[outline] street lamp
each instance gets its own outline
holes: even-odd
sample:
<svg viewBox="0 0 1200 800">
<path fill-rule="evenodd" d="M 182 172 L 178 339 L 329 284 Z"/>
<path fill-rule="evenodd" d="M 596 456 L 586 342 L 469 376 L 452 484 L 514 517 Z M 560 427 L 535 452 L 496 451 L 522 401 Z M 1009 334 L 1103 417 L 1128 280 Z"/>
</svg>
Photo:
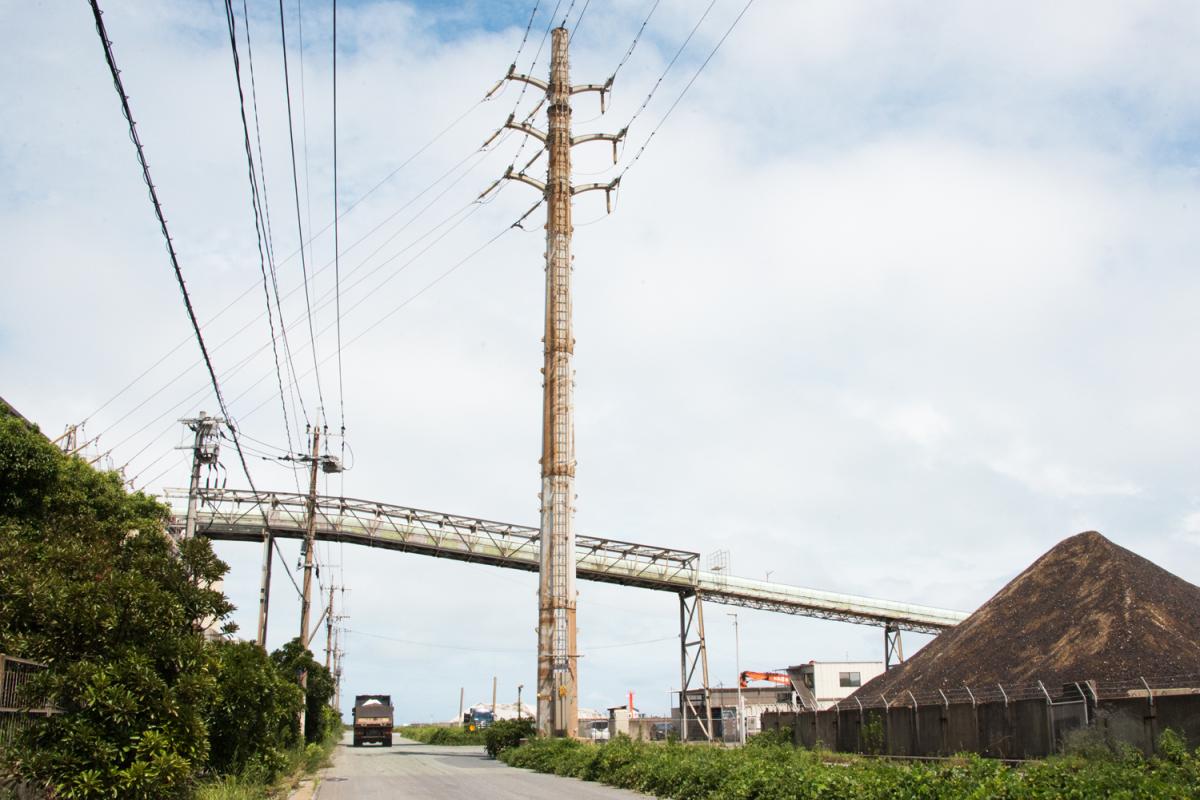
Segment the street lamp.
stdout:
<svg viewBox="0 0 1200 800">
<path fill-rule="evenodd" d="M 740 649 L 739 624 L 737 613 L 731 612 L 726 612 L 728 616 L 732 616 L 735 632 L 735 661 L 737 672 L 737 702 L 738 724 L 737 724 L 739 743 L 745 745 L 745 725 L 743 699 L 741 688 Z"/>
<path fill-rule="evenodd" d="M 523 684 L 519 684 L 518 687 L 517 710 L 517 718 L 519 722 L 522 718 L 522 704 L 521 695 L 522 697 Z"/>
</svg>

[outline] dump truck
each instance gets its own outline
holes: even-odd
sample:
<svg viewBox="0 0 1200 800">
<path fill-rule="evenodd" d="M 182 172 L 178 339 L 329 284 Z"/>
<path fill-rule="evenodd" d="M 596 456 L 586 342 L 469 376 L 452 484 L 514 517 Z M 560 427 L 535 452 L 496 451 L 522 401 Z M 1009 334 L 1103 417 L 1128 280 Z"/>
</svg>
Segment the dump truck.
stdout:
<svg viewBox="0 0 1200 800">
<path fill-rule="evenodd" d="M 357 747 L 370 742 L 377 742 L 386 747 L 392 747 L 393 717 L 394 710 L 389 695 L 356 695 L 353 713 L 353 746 Z"/>
</svg>

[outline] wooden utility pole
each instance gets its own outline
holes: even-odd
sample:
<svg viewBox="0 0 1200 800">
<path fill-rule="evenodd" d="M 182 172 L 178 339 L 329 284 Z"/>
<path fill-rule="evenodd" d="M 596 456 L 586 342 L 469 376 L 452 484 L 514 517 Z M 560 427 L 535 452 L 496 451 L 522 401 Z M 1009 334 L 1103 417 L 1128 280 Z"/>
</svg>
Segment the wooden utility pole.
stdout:
<svg viewBox="0 0 1200 800">
<path fill-rule="evenodd" d="M 326 611 L 326 633 L 325 656 L 325 666 L 327 670 L 331 668 L 333 625 L 334 587 L 331 580 L 329 591 L 328 605 Z"/>
<path fill-rule="evenodd" d="M 309 641 L 309 625 L 311 602 L 316 520 L 317 477 L 320 457 L 319 450 L 320 431 L 319 426 L 313 425 L 313 432 L 307 516 L 307 526 L 305 540 L 303 588 L 299 640 L 302 648 L 307 650 Z M 308 670 L 302 670 L 299 679 L 302 690 L 307 693 Z M 303 739 L 305 728 L 305 707 L 302 706 L 300 714 L 300 734 Z"/>
<path fill-rule="evenodd" d="M 547 133 L 511 115 L 505 125 L 542 141 L 548 154 L 548 171 L 545 183 L 510 167 L 502 179 L 518 180 L 542 191 L 547 207 L 545 264 L 546 280 L 543 381 L 543 423 L 542 430 L 537 701 L 539 734 L 553 736 L 576 736 L 578 728 L 578 656 L 576 644 L 575 534 L 573 530 L 575 461 L 573 415 L 573 353 L 571 281 L 571 204 L 573 195 L 589 190 L 613 191 L 617 183 L 571 185 L 571 147 L 587 141 L 612 141 L 616 161 L 616 144 L 625 134 L 593 134 L 571 137 L 571 95 L 588 91 L 600 92 L 601 110 L 612 80 L 604 84 L 571 86 L 569 75 L 569 32 L 561 26 L 553 31 L 549 81 L 515 73 L 515 63 L 505 78 L 520 81 L 545 91 L 548 111 Z"/>
</svg>

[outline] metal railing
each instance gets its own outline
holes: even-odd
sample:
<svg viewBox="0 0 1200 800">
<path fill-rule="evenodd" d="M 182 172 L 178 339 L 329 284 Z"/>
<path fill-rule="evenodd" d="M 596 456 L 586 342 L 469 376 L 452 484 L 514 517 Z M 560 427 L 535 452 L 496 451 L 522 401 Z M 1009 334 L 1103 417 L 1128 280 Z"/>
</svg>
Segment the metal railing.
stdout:
<svg viewBox="0 0 1200 800">
<path fill-rule="evenodd" d="M 46 704 L 44 699 L 29 696 L 30 683 L 35 676 L 45 669 L 45 665 L 33 661 L 0 654 L 0 749 L 9 746 L 20 732 L 36 720 L 58 712 Z"/>
</svg>

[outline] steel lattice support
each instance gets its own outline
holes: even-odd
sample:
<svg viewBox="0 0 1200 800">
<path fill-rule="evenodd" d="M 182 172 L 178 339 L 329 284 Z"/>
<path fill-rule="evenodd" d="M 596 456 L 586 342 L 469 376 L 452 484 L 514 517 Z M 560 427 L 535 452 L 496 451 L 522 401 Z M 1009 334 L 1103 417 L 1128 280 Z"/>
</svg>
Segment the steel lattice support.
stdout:
<svg viewBox="0 0 1200 800">
<path fill-rule="evenodd" d="M 691 736 L 690 719 L 694 719 L 703 738 L 713 741 L 713 727 L 706 646 L 705 642 L 702 599 L 699 592 L 681 592 L 679 596 L 680 602 L 681 688 L 680 693 L 681 739 L 686 741 L 696 738 Z M 701 682 L 701 686 L 693 688 L 697 677 Z"/>
<path fill-rule="evenodd" d="M 897 624 L 889 623 L 884 628 L 885 670 L 890 668 L 894 665 L 898 665 L 904 661 L 901 633 L 901 629 Z"/>
</svg>

